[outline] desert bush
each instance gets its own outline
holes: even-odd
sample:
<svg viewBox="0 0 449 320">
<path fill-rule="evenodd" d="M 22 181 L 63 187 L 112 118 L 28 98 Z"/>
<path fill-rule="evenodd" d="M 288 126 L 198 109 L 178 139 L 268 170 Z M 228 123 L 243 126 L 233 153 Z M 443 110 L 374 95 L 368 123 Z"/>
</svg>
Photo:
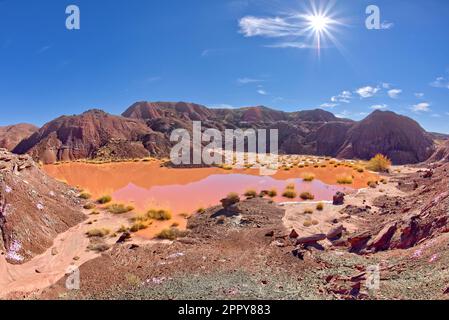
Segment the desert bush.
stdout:
<svg viewBox="0 0 449 320">
<path fill-rule="evenodd" d="M 80 193 L 78 197 L 81 199 L 87 200 L 91 198 L 92 197 L 91 194 L 90 194 L 86 192 L 81 192 L 83 193 Z"/>
<path fill-rule="evenodd" d="M 315 220 L 313 220 L 311 221 L 312 225 L 318 225 L 319 223 L 319 221 Z"/>
<path fill-rule="evenodd" d="M 102 204 L 106 204 L 112 201 L 112 197 L 109 195 L 105 195 L 103 196 L 98 199 L 97 198 L 97 203 Z"/>
<path fill-rule="evenodd" d="M 295 190 L 296 187 L 294 183 L 290 183 L 286 186 L 286 190 Z"/>
<path fill-rule="evenodd" d="M 89 237 L 104 237 L 111 233 L 109 229 L 101 228 L 103 229 L 92 229 L 86 232 L 86 235 Z"/>
<path fill-rule="evenodd" d="M 276 189 L 272 189 L 268 191 L 268 196 L 271 198 L 273 198 L 277 196 L 277 191 Z"/>
<path fill-rule="evenodd" d="M 101 212 L 95 210 L 93 211 L 88 215 L 99 215 L 100 213 Z"/>
<path fill-rule="evenodd" d="M 312 224 L 312 222 L 308 220 L 307 220 L 303 222 L 303 226 L 306 227 L 310 227 Z"/>
<path fill-rule="evenodd" d="M 201 207 L 197 209 L 196 212 L 196 213 L 201 214 L 202 214 L 207 210 L 203 207 Z"/>
<path fill-rule="evenodd" d="M 113 204 L 109 206 L 108 205 L 107 209 L 110 213 L 117 214 L 122 214 L 127 213 L 134 210 L 134 207 L 132 206 L 127 206 L 123 204 Z"/>
<path fill-rule="evenodd" d="M 376 156 L 371 159 L 366 167 L 369 170 L 377 172 L 388 172 L 388 171 L 392 164 L 390 159 L 385 156 L 381 154 L 377 154 Z"/>
<path fill-rule="evenodd" d="M 133 232 L 137 232 L 144 229 L 148 228 L 148 224 L 144 222 L 140 221 L 137 221 L 139 222 L 135 222 L 130 228 L 130 231 Z"/>
<path fill-rule="evenodd" d="M 348 175 L 338 175 L 337 178 L 337 183 L 340 184 L 351 184 L 353 183 L 353 179 L 352 176 Z"/>
<path fill-rule="evenodd" d="M 165 229 L 160 232 L 157 236 L 159 239 L 170 240 L 174 240 L 185 235 L 185 233 L 176 228 L 168 228 L 170 229 Z"/>
<path fill-rule="evenodd" d="M 297 194 L 294 190 L 290 189 L 286 189 L 288 190 L 285 190 L 282 196 L 289 199 L 293 199 L 296 198 Z"/>
<path fill-rule="evenodd" d="M 172 215 L 170 211 L 161 209 L 159 210 L 152 210 L 154 209 L 150 210 L 147 213 L 148 218 L 161 221 L 168 220 L 172 219 Z"/>
<path fill-rule="evenodd" d="M 89 203 L 83 206 L 83 208 L 87 210 L 90 210 L 95 208 L 95 205 L 93 203 Z"/>
<path fill-rule="evenodd" d="M 304 173 L 302 176 L 303 181 L 310 182 L 314 180 L 315 179 L 315 175 L 312 173 Z"/>
<path fill-rule="evenodd" d="M 319 211 L 323 211 L 324 209 L 324 204 L 322 203 L 318 203 L 316 207 L 317 210 Z"/>
<path fill-rule="evenodd" d="M 245 197 L 250 198 L 254 198 L 258 195 L 257 194 L 256 190 L 250 189 L 251 190 L 247 190 L 244 194 Z"/>
<path fill-rule="evenodd" d="M 353 168 L 359 173 L 363 173 L 364 172 L 364 168 L 360 167 L 355 167 L 357 168 Z"/>
<path fill-rule="evenodd" d="M 376 187 L 377 189 L 378 184 L 377 181 L 370 181 L 367 183 L 368 187 L 375 189 Z"/>
<path fill-rule="evenodd" d="M 239 194 L 235 193 L 236 192 L 232 192 L 227 195 L 226 200 L 230 203 L 235 204 L 239 202 L 240 200 L 240 198 Z M 246 197 L 246 192 L 245 195 Z"/>
<path fill-rule="evenodd" d="M 119 233 L 123 233 L 128 231 L 129 229 L 123 225 L 121 225 L 119 229 L 116 231 Z"/>
<path fill-rule="evenodd" d="M 109 245 L 105 243 L 100 243 L 96 244 L 92 244 L 87 247 L 88 250 L 93 251 L 99 253 L 105 252 L 106 251 L 110 249 L 110 245 Z"/>
<path fill-rule="evenodd" d="M 300 198 L 303 200 L 313 200 L 315 198 L 314 195 L 313 195 L 309 192 L 303 192 L 300 194 Z"/>
<path fill-rule="evenodd" d="M 313 209 L 308 208 L 304 210 L 304 214 L 313 214 Z"/>
</svg>

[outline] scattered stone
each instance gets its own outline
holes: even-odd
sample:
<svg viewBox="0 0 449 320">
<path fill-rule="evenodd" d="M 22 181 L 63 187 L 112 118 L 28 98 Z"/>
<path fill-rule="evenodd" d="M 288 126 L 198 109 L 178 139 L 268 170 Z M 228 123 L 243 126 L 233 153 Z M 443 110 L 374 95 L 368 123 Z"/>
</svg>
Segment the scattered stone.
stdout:
<svg viewBox="0 0 449 320">
<path fill-rule="evenodd" d="M 119 238 L 116 242 L 118 244 L 124 243 L 129 239 L 131 238 L 131 234 L 128 232 L 124 232 Z"/>
<path fill-rule="evenodd" d="M 367 242 L 371 239 L 372 235 L 369 231 L 365 231 L 365 232 L 356 233 L 356 234 L 348 238 L 348 242 L 349 242 L 351 246 L 350 251 L 353 252 L 357 252 L 359 251 L 366 246 Z"/>
<path fill-rule="evenodd" d="M 345 194 L 341 192 L 338 192 L 334 195 L 333 200 L 333 205 L 343 205 L 344 203 Z"/>
<path fill-rule="evenodd" d="M 265 236 L 268 237 L 273 237 L 274 235 L 274 231 L 269 231 L 271 232 L 266 233 Z"/>
<path fill-rule="evenodd" d="M 131 250 L 133 250 L 139 248 L 140 246 L 135 244 L 131 244 L 129 248 Z"/>
<path fill-rule="evenodd" d="M 301 237 L 296 240 L 296 245 L 306 244 L 312 244 L 326 239 L 326 235 L 324 234 L 316 234 L 309 236 Z"/>
<path fill-rule="evenodd" d="M 299 234 L 293 229 L 290 234 L 289 236 L 291 239 L 295 239 L 299 237 Z"/>
<path fill-rule="evenodd" d="M 326 237 L 330 240 L 334 240 L 340 238 L 342 235 L 344 230 L 345 230 L 344 226 L 340 224 L 340 225 L 337 226 L 333 228 L 327 233 Z"/>
<path fill-rule="evenodd" d="M 387 250 L 388 249 L 390 245 L 390 241 L 397 229 L 396 223 L 391 223 L 393 224 L 388 224 L 380 231 L 376 237 L 370 240 L 367 244 L 368 249 L 375 249 L 373 250 L 378 251 Z"/>
<path fill-rule="evenodd" d="M 56 247 L 53 247 L 51 250 L 51 254 L 54 256 L 58 254 L 58 251 Z"/>
</svg>

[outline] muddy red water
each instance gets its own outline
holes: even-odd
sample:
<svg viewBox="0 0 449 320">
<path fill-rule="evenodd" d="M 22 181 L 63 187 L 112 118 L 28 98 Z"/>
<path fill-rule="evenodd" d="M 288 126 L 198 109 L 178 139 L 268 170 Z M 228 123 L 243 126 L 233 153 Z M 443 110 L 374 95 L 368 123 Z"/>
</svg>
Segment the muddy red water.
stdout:
<svg viewBox="0 0 449 320">
<path fill-rule="evenodd" d="M 287 184 L 295 183 L 298 195 L 304 191 L 309 191 L 314 195 L 316 200 L 331 200 L 336 191 L 343 190 L 349 191 L 357 188 L 361 185 L 367 185 L 364 181 L 371 177 L 365 173 L 357 175 L 354 180 L 354 184 L 347 187 L 325 183 L 325 180 L 335 180 L 335 176 L 344 170 L 354 175 L 350 169 L 342 168 L 335 171 L 331 169 L 311 169 L 316 176 L 316 180 L 309 182 L 302 181 L 301 176 L 304 170 L 279 171 L 275 176 L 258 176 L 259 170 L 236 170 L 228 171 L 216 168 L 181 169 L 161 168 L 157 162 L 148 163 L 142 162 L 130 163 L 117 163 L 98 165 L 75 163 L 45 166 L 45 171 L 55 178 L 67 181 L 70 185 L 79 187 L 89 192 L 95 197 L 110 194 L 116 202 L 133 203 L 136 208 L 143 210 L 153 207 L 167 208 L 177 213 L 190 213 L 201 207 L 206 207 L 218 204 L 219 200 L 231 192 L 242 194 L 249 189 L 253 189 L 257 191 L 275 189 L 281 195 Z M 279 196 L 274 201 L 286 201 L 288 200 Z"/>
<path fill-rule="evenodd" d="M 199 208 L 217 205 L 221 199 L 231 192 L 242 194 L 249 189 L 253 189 L 257 191 L 276 189 L 279 196 L 273 199 L 278 202 L 291 201 L 300 201 L 299 196 L 295 199 L 286 199 L 281 196 L 287 185 L 294 183 L 297 194 L 307 191 L 314 195 L 316 201 L 325 200 L 331 200 L 333 195 L 338 191 L 352 192 L 364 185 L 373 175 L 366 173 L 355 173 L 350 169 L 346 168 L 318 169 L 310 168 L 305 172 L 313 172 L 317 178 L 311 182 L 304 182 L 300 177 L 306 170 L 296 169 L 288 171 L 280 171 L 274 176 L 259 176 L 259 170 L 233 170 L 229 171 L 217 168 L 180 169 L 164 168 L 157 162 L 131 162 L 129 163 L 116 163 L 97 165 L 82 163 L 73 163 L 45 166 L 44 170 L 49 174 L 57 179 L 64 180 L 72 186 L 77 186 L 89 192 L 95 197 L 107 194 L 112 196 L 114 202 L 132 204 L 138 212 L 144 212 L 151 208 L 161 208 L 171 210 L 174 214 L 174 219 L 169 222 L 156 224 L 143 233 L 154 233 L 162 227 L 169 227 L 171 223 L 176 222 L 182 227 L 186 226 L 182 213 L 191 214 Z M 338 186 L 335 181 L 335 176 L 342 173 L 352 174 L 355 182 L 347 187 Z"/>
</svg>

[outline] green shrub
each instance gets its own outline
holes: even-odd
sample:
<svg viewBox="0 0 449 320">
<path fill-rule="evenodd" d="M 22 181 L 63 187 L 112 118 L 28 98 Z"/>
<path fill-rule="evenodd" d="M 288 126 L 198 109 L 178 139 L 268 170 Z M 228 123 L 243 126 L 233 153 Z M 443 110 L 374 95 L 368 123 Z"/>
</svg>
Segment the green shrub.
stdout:
<svg viewBox="0 0 449 320">
<path fill-rule="evenodd" d="M 244 194 L 245 197 L 250 198 L 254 198 L 258 195 L 257 194 L 256 190 L 250 189 L 251 190 L 247 190 Z"/>
<path fill-rule="evenodd" d="M 172 227 L 172 228 L 162 230 L 157 236 L 157 238 L 167 240 L 174 240 L 185 235 L 185 233 L 176 228 Z"/>
<path fill-rule="evenodd" d="M 92 229 L 86 232 L 86 235 L 89 237 L 104 237 L 110 233 L 110 230 L 108 229 L 103 228 L 101 229 Z"/>
<path fill-rule="evenodd" d="M 300 198 L 303 200 L 313 200 L 315 198 L 314 195 L 313 195 L 309 192 L 303 192 L 300 194 Z"/>
<path fill-rule="evenodd" d="M 352 176 L 346 175 L 340 175 L 338 176 L 337 177 L 337 183 L 340 184 L 351 184 L 353 183 L 353 179 Z"/>
<path fill-rule="evenodd" d="M 103 196 L 98 199 L 97 198 L 97 203 L 102 204 L 106 204 L 112 201 L 112 197 L 109 195 L 105 195 Z"/>
<path fill-rule="evenodd" d="M 314 180 L 315 179 L 315 175 L 312 173 L 304 173 L 302 176 L 303 181 L 308 182 L 310 182 Z"/>
<path fill-rule="evenodd" d="M 296 198 L 297 194 L 294 190 L 290 189 L 286 189 L 288 190 L 285 190 L 282 196 L 289 199 L 293 199 Z"/>
<path fill-rule="evenodd" d="M 83 208 L 87 210 L 91 210 L 95 208 L 95 205 L 93 203 L 89 203 L 83 206 Z"/>
<path fill-rule="evenodd" d="M 385 156 L 381 154 L 378 154 L 374 157 L 368 162 L 367 169 L 372 171 L 379 172 L 388 172 L 388 171 L 392 164 L 390 159 Z"/>
<path fill-rule="evenodd" d="M 148 224 L 144 222 L 138 221 L 140 222 L 136 222 L 130 227 L 130 231 L 134 233 L 144 229 L 148 228 Z"/>
<path fill-rule="evenodd" d="M 91 194 L 90 194 L 86 192 L 81 192 L 83 193 L 80 193 L 78 197 L 81 199 L 87 200 L 91 198 L 92 197 Z"/>
<path fill-rule="evenodd" d="M 271 198 L 273 198 L 277 196 L 277 190 L 273 189 L 272 189 L 268 191 L 268 196 Z"/>
<path fill-rule="evenodd" d="M 127 213 L 134 210 L 134 207 L 132 206 L 127 206 L 123 204 L 112 204 L 108 206 L 107 209 L 110 213 L 117 214 L 122 214 Z"/>
<path fill-rule="evenodd" d="M 168 220 L 172 219 L 172 215 L 170 211 L 161 209 L 159 210 L 152 210 L 154 209 L 147 211 L 147 216 L 148 218 L 161 221 Z"/>
</svg>

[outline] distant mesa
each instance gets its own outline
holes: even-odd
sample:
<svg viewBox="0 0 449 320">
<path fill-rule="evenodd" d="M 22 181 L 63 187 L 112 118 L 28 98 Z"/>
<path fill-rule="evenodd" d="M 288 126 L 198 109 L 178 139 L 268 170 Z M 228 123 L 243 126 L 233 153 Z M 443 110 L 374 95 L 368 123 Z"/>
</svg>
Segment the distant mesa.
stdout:
<svg viewBox="0 0 449 320">
<path fill-rule="evenodd" d="M 26 137 L 12 149 L 17 154 L 29 153 L 35 159 L 47 163 L 88 158 L 140 158 L 145 156 L 168 157 L 172 144 L 169 139 L 172 130 L 181 128 L 192 131 L 192 121 L 201 121 L 204 128 L 214 128 L 220 130 L 241 128 L 266 129 L 279 129 L 279 152 L 286 154 L 306 154 L 348 158 L 369 159 L 378 153 L 382 153 L 392 159 L 395 164 L 417 163 L 428 160 L 436 150 L 434 139 L 442 135 L 427 133 L 415 120 L 387 111 L 376 111 L 363 120 L 358 122 L 337 117 L 330 112 L 318 109 L 294 112 L 285 112 L 259 106 L 236 109 L 214 109 L 198 104 L 183 102 L 137 102 L 131 106 L 120 116 L 112 115 L 100 110 L 90 110 L 80 115 L 60 117 L 48 123 L 31 135 Z M 6 135 L 0 133 L 0 140 Z"/>
<path fill-rule="evenodd" d="M 10 151 L 12 151 L 23 139 L 27 138 L 37 131 L 39 128 L 31 124 L 18 124 L 16 125 L 7 126 L 3 127 L 0 127 L 0 148 L 4 148 Z"/>
</svg>

